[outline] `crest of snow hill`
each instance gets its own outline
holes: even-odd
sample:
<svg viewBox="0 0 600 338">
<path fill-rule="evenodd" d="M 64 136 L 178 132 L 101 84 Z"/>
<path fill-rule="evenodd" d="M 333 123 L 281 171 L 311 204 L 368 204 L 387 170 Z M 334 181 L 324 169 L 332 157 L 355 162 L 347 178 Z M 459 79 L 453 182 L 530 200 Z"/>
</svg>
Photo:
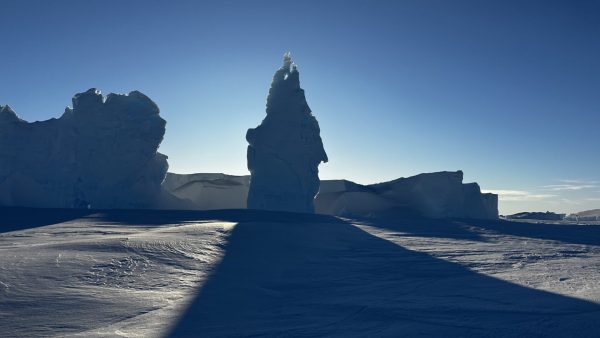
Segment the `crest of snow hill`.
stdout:
<svg viewBox="0 0 600 338">
<path fill-rule="evenodd" d="M 498 217 L 497 195 L 481 193 L 477 183 L 462 184 L 462 171 L 424 174 L 378 184 L 362 185 L 344 180 L 319 181 L 318 164 L 329 161 L 320 136 L 320 128 L 306 101 L 304 91 L 300 86 L 298 69 L 286 53 L 283 66 L 275 72 L 267 100 L 266 116 L 259 126 L 249 129 L 246 136 L 248 142 L 247 163 L 252 176 L 233 176 L 222 174 L 199 174 L 183 175 L 168 173 L 167 156 L 157 152 L 164 135 L 166 122 L 160 117 L 157 105 L 137 90 L 125 95 L 111 94 L 104 97 L 95 88 L 74 96 L 72 109 L 68 107 L 60 118 L 31 123 L 21 120 L 9 106 L 0 106 L 0 206 L 109 209 L 117 208 L 188 209 L 223 209 L 244 208 L 313 213 L 355 217 L 404 216 L 420 216 L 436 218 L 452 217 L 494 219 Z"/>
</svg>

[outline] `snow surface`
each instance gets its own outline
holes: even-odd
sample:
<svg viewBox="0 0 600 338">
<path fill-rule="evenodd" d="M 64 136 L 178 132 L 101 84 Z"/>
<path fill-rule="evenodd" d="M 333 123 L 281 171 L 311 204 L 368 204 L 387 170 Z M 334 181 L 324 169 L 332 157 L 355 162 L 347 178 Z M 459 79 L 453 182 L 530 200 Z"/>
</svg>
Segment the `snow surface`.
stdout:
<svg viewBox="0 0 600 338">
<path fill-rule="evenodd" d="M 328 216 L 239 210 L 202 212 L 160 211 L 116 211 L 92 213 L 84 210 L 0 209 L 0 337 L 115 337 L 197 336 L 208 337 L 266 336 L 410 337 L 421 336 L 446 337 L 597 337 L 600 325 L 600 226 L 531 224 L 501 221 L 413 220 L 371 223 Z"/>
<path fill-rule="evenodd" d="M 247 131 L 246 138 L 249 144 L 247 151 L 247 163 L 251 178 L 247 204 L 249 209 L 258 209 L 314 213 L 314 198 L 319 189 L 318 164 L 328 161 L 320 135 L 320 128 L 306 101 L 304 91 L 300 86 L 298 70 L 288 53 L 285 53 L 283 66 L 275 72 L 267 99 L 266 116 L 260 125 Z"/>
</svg>

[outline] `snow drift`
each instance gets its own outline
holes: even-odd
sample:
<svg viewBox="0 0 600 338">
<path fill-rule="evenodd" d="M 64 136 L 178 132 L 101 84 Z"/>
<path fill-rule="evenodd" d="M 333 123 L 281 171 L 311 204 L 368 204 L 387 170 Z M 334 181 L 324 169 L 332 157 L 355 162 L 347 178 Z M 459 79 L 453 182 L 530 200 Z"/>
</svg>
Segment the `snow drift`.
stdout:
<svg viewBox="0 0 600 338">
<path fill-rule="evenodd" d="M 100 92 L 93 88 L 72 98 L 73 108 L 67 107 L 61 118 L 29 123 L 20 119 L 9 106 L 0 106 L 0 205 L 14 206 L 73 208 L 148 208 L 168 205 L 167 197 L 160 187 L 168 168 L 167 156 L 156 152 L 164 136 L 166 122 L 159 115 L 159 109 L 155 103 L 142 93 L 135 91 L 125 95 L 113 94 L 103 97 Z"/>
<path fill-rule="evenodd" d="M 248 130 L 246 137 L 249 144 L 247 152 L 247 164 L 251 174 L 250 188 L 248 198 L 248 208 L 313 213 L 314 209 L 313 200 L 319 189 L 318 164 L 328 161 L 320 135 L 320 128 L 305 99 L 304 90 L 300 88 L 299 73 L 288 52 L 284 57 L 284 64 L 274 75 L 267 100 L 266 111 L 267 115 L 259 126 Z"/>
</svg>

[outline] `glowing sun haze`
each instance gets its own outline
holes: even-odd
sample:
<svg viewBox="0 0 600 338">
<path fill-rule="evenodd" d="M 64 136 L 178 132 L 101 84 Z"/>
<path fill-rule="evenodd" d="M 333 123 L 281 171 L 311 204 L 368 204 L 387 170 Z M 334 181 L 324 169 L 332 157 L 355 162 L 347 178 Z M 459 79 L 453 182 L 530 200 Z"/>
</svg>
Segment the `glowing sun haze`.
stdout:
<svg viewBox="0 0 600 338">
<path fill-rule="evenodd" d="M 60 116 L 73 94 L 95 87 L 106 93 L 139 90 L 157 103 L 168 126 L 160 151 L 169 156 L 170 170 L 178 173 L 213 172 L 247 175 L 245 132 L 265 117 L 265 103 L 273 72 L 280 66 L 282 54 L 289 50 L 298 66 L 308 102 L 321 127 L 321 135 L 330 161 L 319 167 L 321 179 L 344 178 L 367 184 L 425 172 L 462 169 L 467 181 L 477 181 L 485 189 L 500 193 L 500 213 L 530 210 L 572 212 L 600 207 L 599 135 L 600 115 L 600 22 L 600 2 L 493 1 L 179 1 L 171 3 L 154 1 L 0 1 L 0 38 L 3 48 L 0 59 L 0 104 L 9 104 L 24 120 L 43 120 Z"/>
</svg>

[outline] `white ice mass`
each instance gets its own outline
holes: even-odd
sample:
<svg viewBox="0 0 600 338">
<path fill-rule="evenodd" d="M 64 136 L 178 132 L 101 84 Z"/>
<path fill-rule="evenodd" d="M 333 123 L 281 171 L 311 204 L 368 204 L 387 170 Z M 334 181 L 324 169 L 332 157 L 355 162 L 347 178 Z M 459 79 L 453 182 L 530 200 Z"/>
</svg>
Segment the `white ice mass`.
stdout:
<svg viewBox="0 0 600 338">
<path fill-rule="evenodd" d="M 471 183 L 463 184 L 463 171 L 451 172 L 445 172 L 425 173 L 406 178 L 400 178 L 392 181 L 364 186 L 344 180 L 332 181 L 326 181 L 321 186 L 321 190 L 316 200 L 317 212 L 331 215 L 351 217 L 378 216 L 421 216 L 431 218 L 455 218 L 498 219 L 498 199 L 496 194 L 482 193 L 477 183 Z"/>
<path fill-rule="evenodd" d="M 299 73 L 289 54 L 285 53 L 283 66 L 274 75 L 266 105 L 266 117 L 258 127 L 248 130 L 246 137 L 249 144 L 247 152 L 247 164 L 251 174 L 250 187 L 247 204 L 248 208 L 313 213 L 314 209 L 314 197 L 319 190 L 318 164 L 328 161 L 320 135 L 320 128 L 305 99 L 304 90 L 300 88 Z"/>
<path fill-rule="evenodd" d="M 478 183 L 463 183 L 463 171 L 427 173 L 377 184 L 363 185 L 345 180 L 321 180 L 320 190 L 314 202 L 317 213 L 345 217 L 370 217 L 375 218 L 401 216 L 416 216 L 434 218 L 498 219 L 498 199 L 496 194 L 481 193 Z M 235 176 L 220 174 L 176 174 L 168 173 L 163 185 L 166 190 L 179 198 L 188 200 L 194 204 L 193 208 L 202 210 L 246 208 L 245 200 L 248 195 L 250 180 L 248 176 Z"/>
<path fill-rule="evenodd" d="M 159 109 L 155 103 L 142 93 L 135 91 L 125 95 L 111 94 L 104 97 L 95 88 L 74 96 L 72 109 L 67 107 L 61 118 L 29 123 L 20 119 L 9 106 L 0 106 L 0 205 L 9 206 L 72 208 L 149 208 L 168 205 L 168 197 L 160 188 L 168 168 L 167 156 L 156 152 L 164 136 L 166 122 L 159 115 Z"/>
</svg>

